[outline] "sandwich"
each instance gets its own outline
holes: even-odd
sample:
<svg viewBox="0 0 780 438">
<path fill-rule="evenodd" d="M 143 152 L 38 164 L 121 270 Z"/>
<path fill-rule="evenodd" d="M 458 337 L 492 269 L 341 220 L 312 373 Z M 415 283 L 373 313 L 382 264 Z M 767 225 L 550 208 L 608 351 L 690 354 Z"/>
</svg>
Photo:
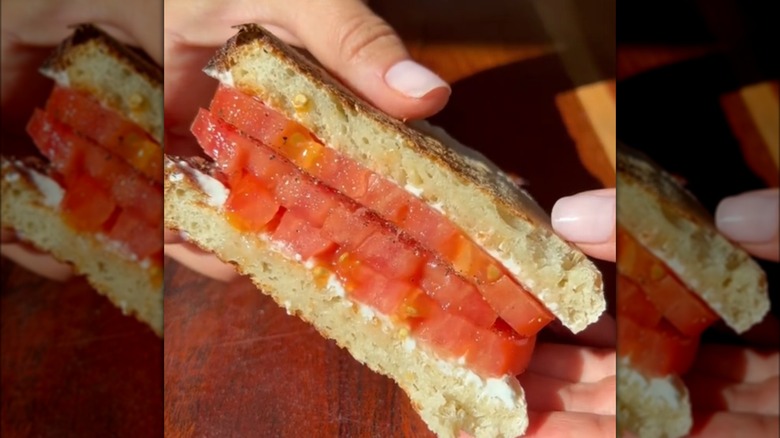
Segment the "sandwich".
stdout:
<svg viewBox="0 0 780 438">
<path fill-rule="evenodd" d="M 125 313 L 136 317 L 162 337 L 162 179 L 163 175 L 162 70 L 143 54 L 122 44 L 93 25 L 83 24 L 75 27 L 72 34 L 60 44 L 42 66 L 40 72 L 55 82 L 44 108 L 35 109 L 26 128 L 41 156 L 2 157 L 2 226 L 14 229 L 21 239 L 73 266 L 91 285 Z"/>
<path fill-rule="evenodd" d="M 770 307 L 765 273 L 745 251 L 731 243 L 717 231 L 711 215 L 679 181 L 642 153 L 621 145 L 618 150 L 617 170 L 618 196 L 617 204 L 618 334 L 618 352 L 617 382 L 618 404 L 617 418 L 619 431 L 629 431 L 640 437 L 680 437 L 688 434 L 692 426 L 691 405 L 688 392 L 681 378 L 692 366 L 702 332 L 720 320 L 737 333 L 743 333 L 763 319 Z"/>
<path fill-rule="evenodd" d="M 478 437 L 515 437 L 525 432 L 528 422 L 524 393 L 516 377 L 524 371 L 532 354 L 537 332 L 556 318 L 575 333 L 597 320 L 605 308 L 601 274 L 586 256 L 553 233 L 547 215 L 528 194 L 482 155 L 457 143 L 441 129 L 419 121 L 409 125 L 389 117 L 356 96 L 307 57 L 257 25 L 246 24 L 217 52 L 204 71 L 220 82 L 208 109 L 200 109 L 191 130 L 209 159 L 166 156 L 164 170 L 165 227 L 186 233 L 187 239 L 233 265 L 289 313 L 304 319 L 366 366 L 397 381 L 429 428 L 439 436 L 450 437 L 464 431 Z"/>
</svg>

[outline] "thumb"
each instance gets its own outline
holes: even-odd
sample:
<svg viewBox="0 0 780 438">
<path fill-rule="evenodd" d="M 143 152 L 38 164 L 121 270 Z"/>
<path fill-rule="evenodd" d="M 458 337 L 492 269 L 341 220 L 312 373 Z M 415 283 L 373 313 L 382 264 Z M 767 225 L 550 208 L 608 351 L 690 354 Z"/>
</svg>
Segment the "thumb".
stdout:
<svg viewBox="0 0 780 438">
<path fill-rule="evenodd" d="M 616 237 L 616 189 L 602 189 L 579 193 L 573 196 L 565 197 L 558 200 L 552 210 L 551 218 L 553 227 L 561 236 L 573 243 L 589 255 L 604 260 L 615 261 L 616 255 L 615 243 Z"/>
<path fill-rule="evenodd" d="M 355 0 L 344 0 L 336 2 L 310 2 L 307 14 L 296 13 L 295 17 L 289 16 L 285 27 L 292 30 L 301 42 L 326 68 L 343 81 L 353 90 L 389 114 L 402 119 L 424 118 L 436 113 L 445 105 L 450 94 L 450 87 L 439 76 L 411 59 L 400 38 L 388 23 L 376 15 L 362 2 Z"/>
</svg>

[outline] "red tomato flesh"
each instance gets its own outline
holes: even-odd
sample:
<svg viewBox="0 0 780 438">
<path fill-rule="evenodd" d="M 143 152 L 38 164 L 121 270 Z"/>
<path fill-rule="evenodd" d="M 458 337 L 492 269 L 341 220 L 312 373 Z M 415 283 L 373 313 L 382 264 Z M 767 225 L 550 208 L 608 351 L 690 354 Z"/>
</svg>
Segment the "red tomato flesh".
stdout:
<svg viewBox="0 0 780 438">
<path fill-rule="evenodd" d="M 334 150 L 324 146 L 302 126 L 286 118 L 257 100 L 233 88 L 220 86 L 212 100 L 210 108 L 213 114 L 231 124 L 247 135 L 283 155 L 313 177 L 363 204 L 408 233 L 423 245 L 440 254 L 446 260 L 452 262 L 457 272 L 466 277 L 473 278 L 479 291 L 511 326 L 522 332 L 539 329 L 555 318 L 551 313 L 507 274 L 502 266 L 449 222 L 445 216 L 395 184 L 367 170 L 354 161 L 341 156 Z M 315 211 L 313 219 L 318 226 L 323 210 L 330 207 L 319 203 L 319 195 L 306 203 L 321 209 Z M 257 170 L 275 175 L 279 170 Z M 535 309 L 539 313 L 533 317 L 528 316 Z M 535 321 L 532 327 L 527 326 L 529 319 Z M 283 179 L 289 181 L 291 177 L 287 172 Z M 492 284 L 500 279 L 505 279 L 498 285 Z M 211 153 L 216 160 L 219 153 Z"/>
<path fill-rule="evenodd" d="M 130 165 L 152 180 L 161 183 L 162 179 L 162 148 L 144 130 L 134 123 L 125 119 L 115 111 L 105 108 L 95 99 L 81 92 L 72 89 L 55 86 L 47 101 L 46 112 L 62 123 L 68 125 L 80 134 L 86 137 L 127 161 Z"/>
<path fill-rule="evenodd" d="M 161 188 L 145 178 L 129 165 L 106 150 L 77 135 L 68 127 L 60 123 L 42 111 L 36 109 L 29 123 L 27 129 L 40 151 L 51 161 L 53 168 L 65 176 L 67 181 L 69 175 L 85 172 L 95 180 L 101 187 L 110 192 L 118 205 L 126 209 L 136 210 L 141 218 L 151 224 L 159 223 L 162 216 L 162 192 Z"/>
<path fill-rule="evenodd" d="M 673 374 L 681 375 L 689 370 L 695 357 L 698 346 L 698 337 L 692 338 L 683 336 L 665 320 L 661 320 L 659 324 L 654 327 L 644 327 L 630 318 L 618 316 L 617 323 L 618 328 L 617 351 L 619 357 L 628 357 L 635 369 L 650 377 L 661 377 Z"/>
<path fill-rule="evenodd" d="M 618 259 L 617 263 L 619 272 L 629 278 L 638 285 L 648 298 L 670 323 L 684 335 L 692 337 L 698 336 L 708 327 L 718 320 L 718 316 L 697 296 L 685 287 L 669 269 L 657 258 L 626 232 L 619 227 L 617 239 Z"/>
</svg>

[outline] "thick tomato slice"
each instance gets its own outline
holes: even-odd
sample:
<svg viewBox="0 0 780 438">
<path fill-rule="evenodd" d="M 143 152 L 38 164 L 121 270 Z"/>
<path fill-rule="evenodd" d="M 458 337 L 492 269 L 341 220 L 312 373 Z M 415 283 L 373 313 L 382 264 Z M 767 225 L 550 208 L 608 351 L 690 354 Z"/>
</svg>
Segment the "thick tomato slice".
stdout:
<svg viewBox="0 0 780 438">
<path fill-rule="evenodd" d="M 630 318 L 618 316 L 617 325 L 618 326 L 617 351 L 619 357 L 628 357 L 633 367 L 649 377 L 660 377 L 675 374 L 682 375 L 689 370 L 696 355 L 699 341 L 698 337 L 690 338 L 682 335 L 666 321 L 662 320 L 654 327 L 644 327 Z"/>
<path fill-rule="evenodd" d="M 69 128 L 42 111 L 36 110 L 28 124 L 28 132 L 41 152 L 48 157 L 54 168 L 68 179 L 71 174 L 86 172 L 106 190 L 110 192 L 118 205 L 124 208 L 135 208 L 144 220 L 151 224 L 155 224 L 161 222 L 163 205 L 161 187 L 143 176 L 125 162 L 116 158 L 112 153 L 79 136 Z"/>
<path fill-rule="evenodd" d="M 260 180 L 247 172 L 238 172 L 231 175 L 230 182 L 230 191 L 225 206 L 226 215 L 231 224 L 242 231 L 259 232 L 273 219 L 280 207 L 271 194 Z"/>
<path fill-rule="evenodd" d="M 98 101 L 83 93 L 72 89 L 55 86 L 47 101 L 46 112 L 64 124 L 71 126 L 74 130 L 122 158 L 147 177 L 159 183 L 162 183 L 162 148 L 140 127 L 134 123 L 125 119 L 118 113 L 102 106 Z"/>
<path fill-rule="evenodd" d="M 109 192 L 103 188 L 101 184 L 88 174 L 84 173 L 76 173 L 66 180 L 66 190 L 60 207 L 68 223 L 75 228 L 86 231 L 99 231 L 110 217 L 116 208 L 116 204 L 111 197 Z"/>
<path fill-rule="evenodd" d="M 524 338 L 516 336 L 500 329 L 478 327 L 465 319 L 432 306 L 427 306 L 428 314 L 413 326 L 413 335 L 441 356 L 453 360 L 463 358 L 468 366 L 482 376 L 495 377 L 520 374 L 525 371 L 530 360 L 535 344 L 535 337 Z M 432 300 L 427 297 L 423 299 Z"/>
<path fill-rule="evenodd" d="M 618 274 L 617 286 L 618 294 L 618 315 L 632 320 L 645 327 L 654 327 L 659 324 L 663 316 L 660 312 L 647 297 L 637 284 L 622 274 Z"/>
<path fill-rule="evenodd" d="M 555 318 L 541 303 L 524 291 L 519 294 L 517 285 L 508 276 L 502 276 L 500 279 L 490 284 L 484 284 L 479 286 L 480 291 L 488 302 L 498 314 L 505 321 L 519 334 L 523 336 L 530 336 L 534 335 Z"/>
<path fill-rule="evenodd" d="M 334 269 L 351 297 L 364 304 L 370 305 L 386 315 L 392 315 L 401 311 L 401 306 L 406 298 L 416 291 L 410 283 L 398 280 L 390 280 L 376 271 L 355 258 L 352 254 L 341 251 L 335 257 Z"/>
<path fill-rule="evenodd" d="M 619 227 L 617 239 L 618 257 L 617 261 L 619 272 L 628 277 L 636 283 L 670 323 L 682 333 L 692 337 L 700 335 L 705 329 L 717 321 L 718 316 L 692 292 L 686 288 L 664 264 L 623 230 Z"/>
<path fill-rule="evenodd" d="M 341 206 L 334 209 L 326 219 L 323 225 L 322 230 L 323 235 L 338 244 L 348 249 L 355 249 L 367 239 L 372 234 L 379 232 L 381 226 L 378 221 L 371 217 L 371 213 L 364 209 L 359 209 L 353 212 L 351 209 Z"/>
<path fill-rule="evenodd" d="M 474 286 L 462 278 L 448 266 L 434 260 L 430 260 L 425 265 L 421 279 L 421 285 L 426 292 L 438 302 L 445 310 L 464 317 L 479 327 L 492 327 L 498 316 Z"/>
<path fill-rule="evenodd" d="M 305 260 L 328 253 L 333 253 L 336 248 L 336 244 L 322 236 L 319 229 L 304 219 L 301 218 L 291 211 L 287 211 L 283 215 L 279 224 L 276 228 L 272 235 L 274 240 L 287 243 L 295 253 Z"/>
</svg>

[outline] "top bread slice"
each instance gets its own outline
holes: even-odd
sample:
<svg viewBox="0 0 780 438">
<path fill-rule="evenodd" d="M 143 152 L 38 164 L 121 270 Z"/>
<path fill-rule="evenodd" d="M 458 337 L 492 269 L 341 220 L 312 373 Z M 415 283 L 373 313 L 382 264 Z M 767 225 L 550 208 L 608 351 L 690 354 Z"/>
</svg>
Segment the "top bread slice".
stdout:
<svg viewBox="0 0 780 438">
<path fill-rule="evenodd" d="M 767 288 L 766 274 L 746 252 L 733 244 L 717 231 L 712 217 L 702 205 L 670 175 L 648 157 L 631 148 L 621 145 L 618 151 L 618 181 L 617 219 L 619 224 L 652 253 L 666 264 L 688 288 L 700 296 L 716 314 L 738 333 L 742 333 L 763 319 L 770 307 Z"/>
<path fill-rule="evenodd" d="M 217 54 L 206 68 L 206 73 L 225 84 L 257 96 L 267 105 L 307 128 L 325 144 L 402 187 L 412 187 L 424 201 L 439 208 L 470 237 L 498 259 L 527 290 L 547 305 L 548 309 L 568 328 L 577 333 L 599 318 L 605 307 L 601 274 L 584 254 L 555 234 L 550 225 L 549 217 L 527 193 L 516 185 L 490 161 L 480 154 L 459 144 L 440 130 L 429 130 L 428 135 L 386 115 L 362 100 L 302 54 L 257 25 L 238 25 L 238 32 Z"/>
<path fill-rule="evenodd" d="M 61 86 L 83 91 L 93 96 L 105 107 L 110 108 L 137 124 L 153 137 L 159 145 L 163 143 L 163 118 L 162 69 L 143 55 L 122 44 L 91 24 L 83 24 L 76 26 L 72 35 L 62 42 L 40 69 L 41 73 L 54 80 Z"/>
</svg>

